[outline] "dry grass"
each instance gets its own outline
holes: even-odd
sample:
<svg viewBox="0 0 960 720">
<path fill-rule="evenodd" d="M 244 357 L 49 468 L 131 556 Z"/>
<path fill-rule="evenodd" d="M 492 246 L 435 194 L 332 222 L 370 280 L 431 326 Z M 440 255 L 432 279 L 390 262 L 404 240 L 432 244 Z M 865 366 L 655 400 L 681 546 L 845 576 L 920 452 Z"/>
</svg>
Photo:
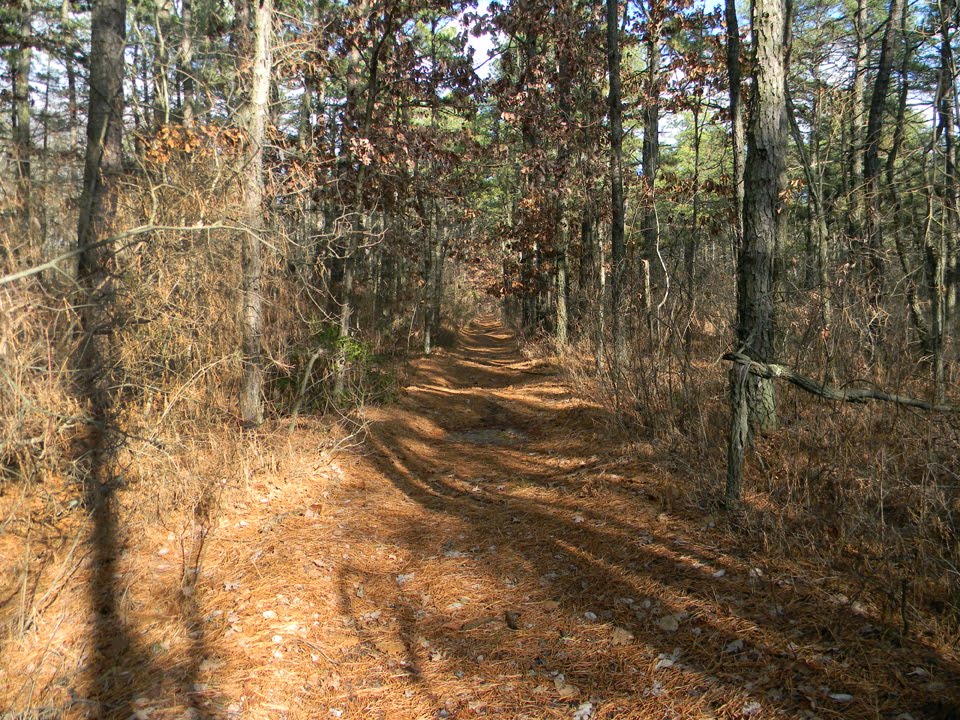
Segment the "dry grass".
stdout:
<svg viewBox="0 0 960 720">
<path fill-rule="evenodd" d="M 758 441 L 745 473 L 746 506 L 735 522 L 744 539 L 779 557 L 804 557 L 844 579 L 843 594 L 869 605 L 902 635 L 927 637 L 947 648 L 960 642 L 960 435 L 952 415 L 920 412 L 884 404 L 860 406 L 823 402 L 785 384 L 779 390 L 780 430 Z M 662 451 L 650 468 L 673 473 L 676 492 L 702 508 L 715 508 L 724 483 L 728 421 L 727 367 L 717 359 L 728 349 L 729 333 L 719 320 L 733 311 L 722 303 L 723 294 L 709 291 L 719 280 L 708 277 L 692 317 L 681 301 L 667 306 L 660 332 L 652 340 L 645 328 L 638 330 L 635 350 L 618 380 L 606 366 L 598 378 L 589 342 L 584 338 L 561 353 L 561 365 L 578 394 L 615 410 L 615 421 L 631 436 L 647 437 Z M 827 371 L 838 381 L 874 385 L 916 397 L 930 397 L 929 367 L 923 361 L 911 362 L 918 351 L 912 328 L 892 322 L 886 327 L 882 356 L 871 360 L 865 351 L 867 338 L 858 320 L 866 311 L 855 304 L 839 306 L 831 334 L 819 332 L 814 298 L 784 308 L 783 330 L 790 339 L 784 353 L 799 370 L 812 374 Z M 683 342 L 686 328 L 693 327 L 693 352 L 686 356 Z M 535 356 L 547 356 L 556 351 L 548 345 L 529 348 Z M 948 388 L 948 397 L 960 396 L 956 382 Z"/>
</svg>

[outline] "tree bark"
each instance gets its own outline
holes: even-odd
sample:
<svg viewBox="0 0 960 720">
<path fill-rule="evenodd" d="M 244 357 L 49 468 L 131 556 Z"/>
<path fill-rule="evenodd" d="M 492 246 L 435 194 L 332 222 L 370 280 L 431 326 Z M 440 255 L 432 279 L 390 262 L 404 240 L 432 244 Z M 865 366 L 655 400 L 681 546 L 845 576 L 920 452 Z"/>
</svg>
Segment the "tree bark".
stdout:
<svg viewBox="0 0 960 720">
<path fill-rule="evenodd" d="M 816 278 L 815 285 L 820 295 L 821 324 L 825 331 L 832 325 L 832 298 L 827 265 L 829 253 L 829 238 L 822 192 L 821 177 L 817 171 L 819 152 L 819 144 L 816 137 L 818 126 L 816 118 L 811 122 L 810 154 L 806 151 L 802 133 L 796 118 L 795 108 L 788 93 L 786 96 L 788 121 L 808 187 L 809 227 L 811 251 L 808 261 L 814 265 Z M 816 116 L 818 103 L 815 99 L 814 114 Z"/>
<path fill-rule="evenodd" d="M 644 201 L 643 226 L 644 247 L 643 258 L 647 265 L 646 272 L 655 282 L 660 270 L 659 249 L 659 229 L 657 220 L 655 186 L 660 154 L 659 142 L 661 51 L 661 41 L 660 37 L 662 18 L 651 6 L 648 11 L 646 50 L 647 60 L 644 105 L 644 127 L 642 141 L 642 176 Z M 648 313 L 652 310 L 652 299 L 649 292 L 644 292 L 643 304 Z"/>
<path fill-rule="evenodd" d="M 31 20 L 32 10 L 31 0 L 20 0 L 18 7 L 21 39 L 20 44 L 10 52 L 10 68 L 12 76 L 13 103 L 12 108 L 12 130 L 13 150 L 16 178 L 16 206 L 21 216 L 21 231 L 25 242 L 30 235 L 32 224 L 31 181 L 31 167 L 32 145 L 30 117 L 30 74 L 32 50 L 31 46 L 32 32 Z"/>
<path fill-rule="evenodd" d="M 123 168 L 122 158 L 124 54 L 126 41 L 126 0 L 98 0 L 93 7 L 91 31 L 90 84 L 86 148 L 78 223 L 78 281 L 89 290 L 100 289 L 110 272 L 113 250 L 109 245 L 98 245 L 97 241 L 108 234 L 115 211 L 115 191 Z"/>
<path fill-rule="evenodd" d="M 880 190 L 880 163 L 879 154 L 884 122 L 884 116 L 892 71 L 896 39 L 899 34 L 900 17 L 903 10 L 903 0 L 890 0 L 889 15 L 881 46 L 877 72 L 870 104 L 865 141 L 863 170 L 866 199 L 866 239 L 863 253 L 866 267 L 867 283 L 867 294 L 871 315 L 869 321 L 874 341 L 882 323 L 882 302 L 884 295 L 884 279 L 885 265 L 881 217 L 882 201 Z"/>
<path fill-rule="evenodd" d="M 850 166 L 848 196 L 848 225 L 852 237 L 859 237 L 863 231 L 864 223 L 864 158 L 863 149 L 860 145 L 864 132 L 866 111 L 865 106 L 865 86 L 867 58 L 867 0 L 858 0 L 854 16 L 854 32 L 856 44 L 853 60 L 852 79 L 850 90 Z"/>
<path fill-rule="evenodd" d="M 955 69 L 951 40 L 954 28 L 955 4 L 954 0 L 938 0 L 940 44 L 940 68 L 936 101 L 938 119 L 937 132 L 941 141 L 938 146 L 942 148 L 941 219 L 939 232 L 929 238 L 927 249 L 929 269 L 929 291 L 931 302 L 930 342 L 931 346 L 934 403 L 943 403 L 945 396 L 945 366 L 947 263 L 948 248 L 957 244 L 957 237 L 960 232 L 960 203 L 958 199 L 958 178 L 954 107 L 955 85 Z"/>
<path fill-rule="evenodd" d="M 194 79 L 192 66 L 193 58 L 193 35 L 192 0 L 182 0 L 181 23 L 181 36 L 178 63 L 178 72 L 181 96 L 181 120 L 184 127 L 189 129 L 193 127 L 195 109 L 194 86 Z"/>
<path fill-rule="evenodd" d="M 734 259 L 738 258 L 743 242 L 744 169 L 744 158 L 745 136 L 742 96 L 741 43 L 736 7 L 736 0 L 725 0 L 726 44 L 726 53 L 729 88 L 729 107 L 731 119 L 732 184 L 734 212 Z"/>
<path fill-rule="evenodd" d="M 781 230 L 782 196 L 785 185 L 785 129 L 786 125 L 785 66 L 788 35 L 788 15 L 787 0 L 753 0 L 752 7 L 754 45 L 753 98 L 745 170 L 744 241 L 738 268 L 737 327 L 737 344 L 741 352 L 770 363 L 776 353 L 775 268 Z M 732 417 L 729 473 L 739 473 L 735 454 L 757 432 L 769 432 L 777 426 L 776 398 L 772 381 L 758 376 L 740 377 L 731 375 Z M 733 478 L 728 475 L 727 501 L 733 504 L 739 502 L 739 477 Z M 744 406 L 747 414 L 747 434 L 744 429 Z"/>
<path fill-rule="evenodd" d="M 610 148 L 611 226 L 611 266 L 610 289 L 611 323 L 613 338 L 613 349 L 614 367 L 619 369 L 625 345 L 625 341 L 621 317 L 624 286 L 625 246 L 624 234 L 625 220 L 622 149 L 623 136 L 621 98 L 621 56 L 619 42 L 619 0 L 606 0 L 606 43 L 609 81 L 608 104 Z"/>
<path fill-rule="evenodd" d="M 251 0 L 256 5 L 253 9 L 253 63 L 250 93 L 244 112 L 244 122 L 247 138 L 247 150 L 244 162 L 243 199 L 246 230 L 243 234 L 241 245 L 241 259 L 243 283 L 242 336 L 243 371 L 240 400 L 241 419 L 246 427 L 256 427 L 263 422 L 263 401 L 262 392 L 263 376 L 261 342 L 263 327 L 262 288 L 262 250 L 264 183 L 263 174 L 263 150 L 266 134 L 272 61 L 271 39 L 273 6 L 271 0 Z"/>
</svg>

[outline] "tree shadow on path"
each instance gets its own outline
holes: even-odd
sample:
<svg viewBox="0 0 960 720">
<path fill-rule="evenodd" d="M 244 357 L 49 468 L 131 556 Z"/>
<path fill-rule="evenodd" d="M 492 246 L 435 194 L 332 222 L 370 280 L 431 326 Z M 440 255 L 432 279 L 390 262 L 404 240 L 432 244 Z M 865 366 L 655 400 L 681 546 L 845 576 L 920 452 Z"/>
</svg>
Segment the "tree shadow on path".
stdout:
<svg viewBox="0 0 960 720">
<path fill-rule="evenodd" d="M 517 632 L 491 622 L 486 630 L 466 632 L 443 610 L 423 606 L 417 626 L 405 632 L 422 635 L 463 667 L 476 669 L 478 656 L 506 663 L 534 692 L 560 672 L 581 691 L 576 700 L 593 697 L 615 717 L 642 717 L 694 708 L 703 715 L 735 717 L 765 709 L 782 717 L 809 717 L 820 714 L 858 718 L 894 717 L 909 712 L 914 719 L 958 717 L 960 705 L 960 668 L 919 641 L 895 642 L 895 629 L 847 604 L 833 601 L 813 582 L 776 567 L 760 572 L 726 550 L 732 538 L 705 526 L 701 519 L 663 512 L 642 493 L 624 493 L 620 487 L 592 498 L 579 497 L 564 479 L 587 471 L 604 438 L 585 427 L 577 434 L 576 413 L 548 373 L 529 374 L 510 333 L 488 318 L 470 327 L 453 353 L 419 361 L 405 399 L 369 425 L 369 463 L 422 511 L 418 521 L 378 518 L 392 542 L 408 547 L 422 567 L 441 565 L 453 546 L 463 574 L 451 573 L 449 583 L 465 583 L 462 593 L 471 594 L 465 576 L 481 578 L 500 588 L 496 613 L 514 609 L 528 621 Z M 469 442 L 468 429 L 517 430 L 514 440 Z M 605 514 L 610 496 L 616 498 L 619 517 Z M 570 699 L 553 697 L 544 703 L 561 706 Z M 637 640 L 623 645 L 624 629 Z M 358 540 L 368 530 L 356 528 Z"/>
</svg>

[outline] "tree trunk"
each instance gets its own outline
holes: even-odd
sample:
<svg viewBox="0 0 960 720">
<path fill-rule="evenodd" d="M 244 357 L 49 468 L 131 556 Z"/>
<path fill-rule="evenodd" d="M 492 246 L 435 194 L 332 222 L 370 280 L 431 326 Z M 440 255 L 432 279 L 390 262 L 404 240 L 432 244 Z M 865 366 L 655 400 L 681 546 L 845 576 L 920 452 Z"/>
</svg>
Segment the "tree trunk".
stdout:
<svg viewBox="0 0 960 720">
<path fill-rule="evenodd" d="M 659 161 L 660 78 L 661 46 L 660 38 L 661 19 L 658 15 L 648 18 L 646 50 L 647 60 L 644 105 L 644 127 L 642 141 L 642 173 L 644 210 L 643 217 L 643 232 L 644 242 L 643 259 L 647 265 L 646 272 L 655 284 L 660 272 L 659 245 L 659 231 L 656 212 L 655 184 Z M 643 302 L 648 314 L 652 308 L 652 299 L 649 292 L 644 292 Z M 653 15 L 653 10 L 649 9 L 648 14 Z"/>
<path fill-rule="evenodd" d="M 178 62 L 178 72 L 181 97 L 181 118 L 184 128 L 192 128 L 194 120 L 194 79 L 192 66 L 193 58 L 193 35 L 192 0 L 182 0 L 181 23 L 181 37 Z"/>
<path fill-rule="evenodd" d="M 776 352 L 777 335 L 774 291 L 776 256 L 782 225 L 782 194 L 785 187 L 786 129 L 785 66 L 788 25 L 787 0 L 754 0 L 752 7 L 754 45 L 754 67 L 753 99 L 745 171 L 744 242 L 738 266 L 737 345 L 749 356 L 767 358 L 762 362 L 771 362 Z M 731 430 L 731 457 L 736 446 L 744 444 L 742 415 L 745 404 L 749 431 L 746 441 L 755 433 L 772 431 L 777 425 L 776 398 L 772 382 L 768 379 L 732 376 L 732 404 L 734 420 Z M 738 503 L 739 497 L 730 496 L 739 486 L 738 480 L 728 485 L 728 501 Z"/>
<path fill-rule="evenodd" d="M 266 133 L 269 94 L 272 65 L 271 37 L 272 31 L 272 0 L 252 0 L 254 4 L 253 50 L 254 54 L 250 94 L 244 113 L 244 123 L 247 135 L 247 150 L 244 162 L 243 200 L 246 230 L 241 243 L 243 286 L 242 343 L 243 372 L 240 402 L 241 418 L 246 427 L 257 427 L 263 420 L 261 336 L 263 328 L 262 289 L 262 247 L 264 184 L 263 173 L 263 149 Z"/>
<path fill-rule="evenodd" d="M 731 117 L 732 184 L 734 205 L 734 259 L 738 258 L 743 242 L 744 169 L 744 156 L 745 136 L 742 94 L 741 43 L 736 7 L 736 0 L 725 0 L 726 44 L 726 53 L 729 87 L 729 106 Z"/>
<path fill-rule="evenodd" d="M 610 296 L 614 367 L 618 369 L 621 365 L 625 347 L 622 317 L 622 296 L 624 289 L 625 242 L 624 238 L 625 210 L 623 187 L 622 148 L 623 138 L 621 96 L 621 56 L 619 42 L 619 0 L 606 0 L 606 44 L 609 82 L 608 103 L 610 147 L 611 223 L 611 263 Z"/>
<path fill-rule="evenodd" d="M 946 269 L 948 248 L 956 245 L 960 226 L 960 204 L 958 200 L 958 181 L 954 107 L 955 86 L 955 68 L 951 42 L 956 3 L 952 0 L 940 0 L 938 4 L 940 43 L 940 68 L 937 96 L 938 133 L 942 150 L 941 220 L 940 228 L 927 247 L 929 270 L 929 289 L 931 301 L 931 345 L 934 404 L 942 404 L 945 399 L 945 382 L 946 296 L 947 278 Z"/>
<path fill-rule="evenodd" d="M 100 244 L 111 228 L 111 222 L 115 214 L 116 187 L 123 168 L 122 158 L 124 54 L 126 41 L 126 0 L 100 0 L 94 4 L 91 29 L 90 86 L 86 149 L 78 222 L 78 281 L 90 291 L 102 290 L 110 271 L 113 253 L 113 247 Z"/>
<path fill-rule="evenodd" d="M 864 134 L 866 112 L 865 107 L 865 84 L 868 54 L 866 25 L 867 21 L 867 0 L 858 0 L 854 18 L 854 32 L 856 43 L 853 59 L 852 80 L 850 91 L 850 166 L 848 196 L 848 222 L 850 235 L 855 238 L 860 237 L 864 226 L 864 160 L 863 149 L 860 145 Z"/>
<path fill-rule="evenodd" d="M 866 236 L 864 252 L 867 280 L 867 295 L 871 315 L 869 321 L 874 341 L 882 323 L 882 302 L 884 294 L 884 277 L 885 265 L 881 217 L 882 201 L 880 190 L 880 167 L 879 153 L 883 129 L 883 120 L 892 72 L 896 38 L 899 34 L 900 17 L 903 10 L 903 0 L 891 0 L 888 19 L 881 46 L 878 68 L 869 110 L 864 151 L 864 188 L 866 196 Z"/>
<path fill-rule="evenodd" d="M 20 0 L 18 9 L 21 41 L 11 52 L 9 61 L 12 78 L 13 101 L 12 123 L 13 149 L 16 177 L 16 205 L 21 217 L 22 243 L 28 240 L 32 224 L 31 181 L 31 166 L 32 144 L 30 120 L 30 81 L 32 28 L 31 23 L 32 5 L 30 0 Z"/>
<path fill-rule="evenodd" d="M 810 287 L 816 287 L 820 296 L 822 328 L 827 331 L 832 323 L 832 301 L 827 264 L 829 255 L 829 236 L 823 199 L 821 176 L 818 169 L 819 161 L 819 143 L 817 137 L 818 124 L 817 116 L 819 102 L 815 99 L 814 105 L 814 118 L 811 123 L 810 151 L 808 155 L 790 96 L 786 95 L 787 116 L 808 187 L 808 222 L 809 244 L 808 261 L 815 272 L 815 280 Z M 818 88 L 816 97 L 820 97 Z"/>
</svg>

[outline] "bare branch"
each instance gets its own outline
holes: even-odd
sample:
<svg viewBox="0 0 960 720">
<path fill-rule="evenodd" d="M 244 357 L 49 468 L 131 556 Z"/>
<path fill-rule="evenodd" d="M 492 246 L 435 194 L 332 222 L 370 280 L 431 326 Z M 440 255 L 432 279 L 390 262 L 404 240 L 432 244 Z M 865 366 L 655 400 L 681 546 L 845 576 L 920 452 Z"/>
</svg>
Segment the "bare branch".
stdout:
<svg viewBox="0 0 960 720">
<path fill-rule="evenodd" d="M 740 352 L 731 352 L 723 355 L 722 359 L 734 362 L 747 367 L 749 373 L 765 379 L 783 379 L 809 393 L 830 400 L 855 403 L 865 403 L 869 401 L 882 401 L 929 411 L 952 413 L 960 412 L 960 405 L 936 404 L 904 396 L 867 388 L 847 388 L 839 389 L 817 381 L 782 365 L 757 362 Z"/>
</svg>

